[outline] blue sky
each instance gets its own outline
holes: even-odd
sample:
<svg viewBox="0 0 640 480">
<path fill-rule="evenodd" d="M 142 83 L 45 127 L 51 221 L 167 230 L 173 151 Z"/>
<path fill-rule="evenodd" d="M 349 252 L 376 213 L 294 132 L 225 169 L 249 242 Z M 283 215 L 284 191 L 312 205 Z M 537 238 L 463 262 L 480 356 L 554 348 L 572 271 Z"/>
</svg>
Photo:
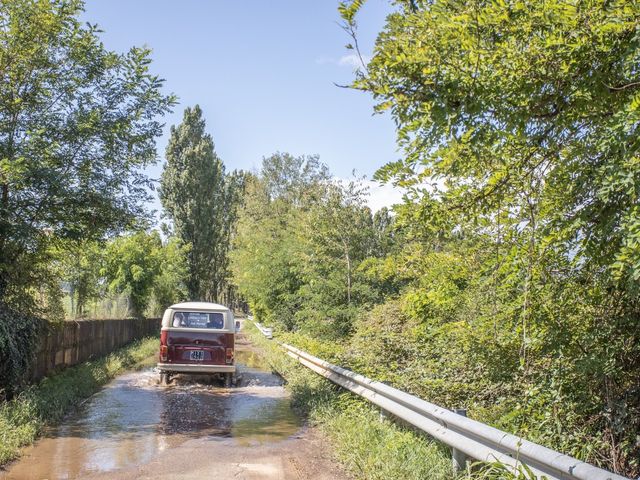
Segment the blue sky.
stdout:
<svg viewBox="0 0 640 480">
<path fill-rule="evenodd" d="M 355 169 L 359 175 L 371 176 L 377 168 L 400 157 L 396 149 L 394 124 L 388 115 L 373 115 L 373 101 L 369 94 L 334 86 L 348 83 L 353 79 L 352 53 L 343 46 L 351 40 L 338 24 L 337 0 L 274 0 L 270 1 L 192 0 L 87 0 L 84 19 L 103 28 L 102 39 L 109 50 L 124 51 L 132 46 L 146 45 L 152 48 L 152 70 L 166 80 L 164 88 L 180 97 L 174 113 L 166 117 L 165 135 L 158 143 L 158 154 L 163 160 L 169 126 L 180 122 L 183 108 L 198 103 L 202 108 L 218 154 L 229 169 L 254 169 L 259 167 L 262 157 L 277 151 L 285 151 L 294 154 L 318 154 L 336 176 L 346 178 Z M 368 55 L 391 7 L 386 0 L 369 0 L 360 15 L 359 39 L 364 53 Z M 374 206 L 388 202 L 394 195 L 390 188 L 374 189 L 372 194 Z M 149 169 L 149 175 L 158 179 L 163 161 Z"/>
</svg>

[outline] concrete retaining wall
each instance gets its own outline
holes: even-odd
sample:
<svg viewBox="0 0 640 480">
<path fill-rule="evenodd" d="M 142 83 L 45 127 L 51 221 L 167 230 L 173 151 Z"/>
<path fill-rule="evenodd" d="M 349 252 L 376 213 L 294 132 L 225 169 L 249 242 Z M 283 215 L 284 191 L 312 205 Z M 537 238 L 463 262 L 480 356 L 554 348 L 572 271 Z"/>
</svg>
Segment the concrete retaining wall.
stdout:
<svg viewBox="0 0 640 480">
<path fill-rule="evenodd" d="M 59 328 L 54 328 L 47 336 L 42 338 L 32 369 L 31 378 L 37 380 L 43 377 L 50 371 L 74 365 L 93 358 L 103 356 L 124 345 L 136 339 L 151 335 L 159 336 L 161 318 L 149 318 L 147 319 L 123 319 L 67 321 Z"/>
</svg>

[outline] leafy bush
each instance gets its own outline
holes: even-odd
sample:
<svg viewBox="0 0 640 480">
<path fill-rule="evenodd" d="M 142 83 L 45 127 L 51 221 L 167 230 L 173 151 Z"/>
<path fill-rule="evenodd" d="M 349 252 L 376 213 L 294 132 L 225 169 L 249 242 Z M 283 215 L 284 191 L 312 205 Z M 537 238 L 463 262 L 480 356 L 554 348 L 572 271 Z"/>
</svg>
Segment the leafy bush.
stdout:
<svg viewBox="0 0 640 480">
<path fill-rule="evenodd" d="M 498 461 L 486 464 L 479 463 L 474 465 L 474 470 L 477 465 L 477 470 L 472 477 L 481 480 L 542 480 L 547 477 L 540 479 L 536 475 L 527 465 L 519 464 L 515 470 L 512 469 L 508 466 Z"/>
<path fill-rule="evenodd" d="M 0 302 L 0 401 L 3 397 L 10 398 L 19 391 L 26 381 L 30 366 L 38 347 L 39 335 L 46 329 L 46 322 L 38 317 L 28 314 L 19 313 L 5 304 Z"/>
</svg>

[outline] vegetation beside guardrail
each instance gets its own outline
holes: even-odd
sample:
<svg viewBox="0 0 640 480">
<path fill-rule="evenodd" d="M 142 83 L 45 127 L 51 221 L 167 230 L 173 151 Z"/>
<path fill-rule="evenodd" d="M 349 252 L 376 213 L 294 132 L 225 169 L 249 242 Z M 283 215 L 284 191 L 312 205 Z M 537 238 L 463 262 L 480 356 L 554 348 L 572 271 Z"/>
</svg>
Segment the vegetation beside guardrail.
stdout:
<svg viewBox="0 0 640 480">
<path fill-rule="evenodd" d="M 260 347 L 272 368 L 284 377 L 291 392 L 293 407 L 308 418 L 309 423 L 320 428 L 334 446 L 334 455 L 357 478 L 372 480 L 385 480 L 396 478 L 415 480 L 448 480 L 452 478 L 450 453 L 445 447 L 413 430 L 394 423 L 385 418 L 381 418 L 378 410 L 354 396 L 337 388 L 329 381 L 300 366 L 273 343 L 266 339 L 252 323 L 245 322 L 244 332 L 251 338 L 252 342 Z M 340 355 L 336 350 L 333 355 Z"/>
<path fill-rule="evenodd" d="M 520 473 L 523 468 L 530 474 L 542 478 L 562 480 L 566 479 L 589 480 L 626 480 L 625 477 L 612 473 L 561 453 L 471 419 L 387 385 L 373 380 L 325 361 L 287 344 L 279 344 L 286 350 L 288 355 L 309 369 L 378 406 L 398 418 L 438 439 L 452 448 L 453 464 L 456 469 L 466 468 L 466 456 L 484 462 L 498 461 L 514 473 Z"/>
<path fill-rule="evenodd" d="M 285 343 L 277 342 L 291 357 L 312 371 L 379 407 L 385 411 L 450 446 L 452 450 L 454 470 L 466 469 L 466 458 L 478 460 L 485 465 L 484 473 L 499 472 L 514 477 L 564 479 L 595 480 L 625 480 L 625 477 L 610 472 L 474 420 L 469 419 L 385 384 L 370 379 L 335 365 Z M 260 332 L 268 338 L 272 338 L 272 330 L 268 329 L 268 336 L 263 327 L 256 323 Z"/>
<path fill-rule="evenodd" d="M 501 161 L 491 156 L 497 143 L 477 149 L 477 140 L 497 141 L 493 136 L 472 135 L 464 141 L 452 135 L 453 147 L 441 158 L 431 143 L 409 142 L 427 148 L 422 154 L 410 155 L 407 165 L 391 164 L 381 170 L 380 179 L 396 171 L 398 184 L 410 186 L 404 201 L 391 213 L 383 209 L 372 213 L 361 190 L 349 182 L 326 182 L 326 169 L 317 162 L 283 155 L 266 158 L 247 190 L 240 213 L 231 267 L 240 292 L 263 324 L 345 349 L 343 366 L 449 408 L 466 408 L 473 418 L 606 469 L 635 478 L 640 475 L 640 388 L 637 371 L 640 360 L 638 282 L 627 276 L 631 252 L 615 253 L 624 243 L 621 237 L 603 235 L 602 242 L 591 243 L 605 227 L 631 234 L 616 222 L 631 203 L 628 199 L 621 208 L 599 209 L 583 199 L 607 198 L 618 201 L 611 184 L 580 197 L 579 208 L 593 208 L 609 216 L 598 225 L 558 199 L 591 181 L 606 182 L 624 178 L 614 162 L 609 176 L 597 173 L 589 159 L 575 157 L 568 164 L 585 166 L 583 182 L 553 184 L 540 177 L 526 175 L 510 149 Z M 431 2 L 425 2 L 419 15 L 394 16 L 392 32 L 384 39 L 396 39 L 397 29 L 414 32 L 416 19 L 431 15 Z M 527 158 L 554 178 L 569 181 L 577 171 L 562 176 L 537 159 L 566 159 L 564 153 L 547 157 L 533 153 Z M 430 169 L 423 161 L 448 169 L 451 175 L 429 179 Z M 505 18 L 491 2 L 491 14 L 501 26 Z M 465 9 L 464 2 L 443 2 L 442 8 Z M 620 28 L 629 28 L 625 41 L 632 39 L 637 21 Z M 595 134 L 591 146 L 611 145 Z M 615 150 L 635 159 L 638 155 L 622 148 Z M 484 192 L 498 195 L 485 204 Z M 452 42 L 451 30 L 438 37 Z M 420 27 L 447 25 L 440 22 L 427 22 Z M 582 139 L 574 153 L 586 152 Z M 586 25 L 595 26 L 590 9 Z M 478 32 L 477 25 L 469 24 L 467 32 Z M 405 66 L 414 73 L 415 58 Z M 566 29 L 560 37 L 573 36 L 574 32 Z M 449 121 L 440 131 L 452 132 Z M 539 127 L 517 131 L 541 132 Z M 446 195 L 436 187 L 447 184 Z M 455 113 L 450 119 L 469 118 Z M 469 23 L 478 16 L 463 16 Z M 465 50 L 461 63 L 470 60 Z M 441 121 L 447 113 L 437 109 Z M 508 17 L 516 22 L 527 16 Z M 479 118 L 487 116 L 473 107 Z M 604 101 L 609 116 L 611 103 Z"/>
</svg>

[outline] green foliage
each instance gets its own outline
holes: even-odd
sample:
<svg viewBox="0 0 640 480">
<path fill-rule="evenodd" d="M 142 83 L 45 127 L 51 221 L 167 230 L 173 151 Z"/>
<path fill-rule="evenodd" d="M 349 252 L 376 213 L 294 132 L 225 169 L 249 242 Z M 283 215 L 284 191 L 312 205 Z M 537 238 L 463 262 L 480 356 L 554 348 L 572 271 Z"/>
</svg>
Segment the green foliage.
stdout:
<svg viewBox="0 0 640 480">
<path fill-rule="evenodd" d="M 188 248 L 187 252 L 188 264 L 188 275 L 187 286 L 189 297 L 194 300 L 220 301 L 225 290 L 228 286 L 229 268 L 229 250 L 235 228 L 237 207 L 240 201 L 244 177 L 236 172 L 226 175 L 224 165 L 215 153 L 212 137 L 205 132 L 205 124 L 200 106 L 185 109 L 182 124 L 171 127 L 171 135 L 166 152 L 166 161 L 161 180 L 160 198 L 166 214 L 173 222 L 175 233 Z"/>
<path fill-rule="evenodd" d="M 102 358 L 71 367 L 56 375 L 46 378 L 36 385 L 30 387 L 11 400 L 0 404 L 0 465 L 4 465 L 19 456 L 20 448 L 35 441 L 45 428 L 61 420 L 69 410 L 94 393 L 104 384 L 121 372 L 153 354 L 157 349 L 157 338 L 151 338 L 136 342 Z"/>
<path fill-rule="evenodd" d="M 370 480 L 403 479 L 431 479 L 435 480 L 456 478 L 453 474 L 448 449 L 437 444 L 433 441 L 408 429 L 400 427 L 388 421 L 381 421 L 378 412 L 369 406 L 359 405 L 353 402 L 344 401 L 331 408 L 314 414 L 323 429 L 338 446 L 338 457 L 348 469 L 356 474 L 358 478 Z"/>
<path fill-rule="evenodd" d="M 142 317 L 149 303 L 156 281 L 159 276 L 162 263 L 161 252 L 162 244 L 159 234 L 155 231 L 148 233 L 143 231 L 126 236 L 116 238 L 106 246 L 104 274 L 108 282 L 108 288 L 112 291 L 118 293 L 126 293 L 130 301 L 131 313 L 137 317 Z"/>
<path fill-rule="evenodd" d="M 640 386 L 637 373 L 640 357 L 638 220 L 640 173 L 638 133 L 639 6 L 628 2 L 470 2 L 398 1 L 376 42 L 374 55 L 366 70 L 358 72 L 353 86 L 371 93 L 378 102 L 377 111 L 389 110 L 398 126 L 398 141 L 406 157 L 379 169 L 376 177 L 408 188 L 404 204 L 396 208 L 396 229 L 403 234 L 394 250 L 383 259 L 365 260 L 362 269 L 366 279 L 390 294 L 384 306 L 363 314 L 354 327 L 352 365 L 449 408 L 466 405 L 475 417 L 628 476 L 639 474 Z M 362 2 L 350 2 L 339 7 L 347 31 L 355 37 L 355 16 Z M 389 359 L 388 372 L 375 359 Z M 392 314 L 403 327 L 389 324 Z"/>
<path fill-rule="evenodd" d="M 389 109 L 399 125 L 398 140 L 408 153 L 405 161 L 383 167 L 377 176 L 413 185 L 438 177 L 447 181 L 441 197 L 453 208 L 468 209 L 477 214 L 485 214 L 508 208 L 515 221 L 535 224 L 540 236 L 570 254 L 583 267 L 606 267 L 631 288 L 639 276 L 634 269 L 640 255 L 636 247 L 640 169 L 637 130 L 639 123 L 637 68 L 640 58 L 638 27 L 639 5 L 627 2 L 588 2 L 540 1 L 513 3 L 445 2 L 402 2 L 399 11 L 391 15 L 376 45 L 376 53 L 369 65 L 367 74 L 357 79 L 354 86 L 371 92 L 379 102 L 378 109 Z"/>
<path fill-rule="evenodd" d="M 155 138 L 161 134 L 161 124 L 155 118 L 169 111 L 175 99 L 161 93 L 162 80 L 149 73 L 150 57 L 148 48 L 133 48 L 122 54 L 108 51 L 98 38 L 98 27 L 80 22 L 84 2 L 77 0 L 52 0 L 44 1 L 17 0 L 0 3 L 0 71 L 4 72 L 0 90 L 0 299 L 25 308 L 23 299 L 46 273 L 47 251 L 51 243 L 59 239 L 90 239 L 118 231 L 137 222 L 143 215 L 142 202 L 148 198 L 148 180 L 141 172 L 141 168 L 156 161 Z"/>
<path fill-rule="evenodd" d="M 149 233 L 142 231 L 105 241 L 58 242 L 58 247 L 51 252 L 49 269 L 56 282 L 62 282 L 68 293 L 68 314 L 70 318 L 95 317 L 96 313 L 109 317 L 123 317 L 137 310 L 136 316 L 144 313 L 160 316 L 166 307 L 187 298 L 186 283 L 188 276 L 186 261 L 188 248 L 175 237 L 170 237 L 163 244 L 157 232 Z M 52 296 L 60 297 L 60 285 L 54 282 Z M 66 315 L 62 311 L 55 318 L 61 320 Z M 128 306 L 122 305 L 118 314 L 118 305 L 124 301 Z"/>
<path fill-rule="evenodd" d="M 166 308 L 171 305 L 187 299 L 188 295 L 186 285 L 186 281 L 188 277 L 188 270 L 186 261 L 188 253 L 189 247 L 182 245 L 180 241 L 176 238 L 170 238 L 163 246 L 161 250 L 160 261 L 160 273 L 155 279 L 153 289 L 153 315 L 161 316 Z"/>
<path fill-rule="evenodd" d="M 71 304 L 71 315 L 75 318 L 81 318 L 86 316 L 88 303 L 103 296 L 105 287 L 102 276 L 104 268 L 105 257 L 104 246 L 98 242 L 84 241 L 77 242 L 64 242 L 57 250 L 54 255 L 54 263 L 59 271 L 56 276 L 68 285 Z"/>
<path fill-rule="evenodd" d="M 373 254 L 375 237 L 371 213 L 365 205 L 366 192 L 354 182 L 344 185 L 333 182 L 324 186 L 321 197 L 301 216 L 298 234 L 301 242 L 299 271 L 303 282 L 298 292 L 301 302 L 301 307 L 296 314 L 305 329 L 319 329 L 318 334 L 340 337 L 348 333 L 359 307 L 373 301 L 373 292 L 362 283 L 356 273 L 359 264 L 368 256 Z"/>
<path fill-rule="evenodd" d="M 348 334 L 359 310 L 380 300 L 379 290 L 363 280 L 366 275 L 360 268 L 365 259 L 382 256 L 389 248 L 387 235 L 392 221 L 387 212 L 373 217 L 365 202 L 367 192 L 358 181 L 344 183 L 331 179 L 325 166 L 315 157 L 295 157 L 279 153 L 264 159 L 261 173 L 248 179 L 232 258 L 235 276 L 240 292 L 248 298 L 255 313 L 268 322 L 275 322 L 290 330 L 300 330 L 322 337 L 340 338 Z"/>
<path fill-rule="evenodd" d="M 7 397 L 11 397 L 20 390 L 28 379 L 26 377 L 38 346 L 39 336 L 43 334 L 46 328 L 46 322 L 34 316 L 17 312 L 7 305 L 0 303 L 0 402 Z"/>
<path fill-rule="evenodd" d="M 301 243 L 297 233 L 301 215 L 316 201 L 321 185 L 329 179 L 326 167 L 320 163 L 317 157 L 294 157 L 285 153 L 278 153 L 264 159 L 260 176 L 249 175 L 247 179 L 242 207 L 239 213 L 237 232 L 231 257 L 234 280 L 240 291 L 249 301 L 254 312 L 269 322 L 276 322 L 290 329 L 295 327 L 295 314 L 301 305 L 297 293 L 302 282 L 299 261 Z"/>
<path fill-rule="evenodd" d="M 487 464 L 474 464 L 473 467 L 479 469 L 474 475 L 469 474 L 469 478 L 474 478 L 482 480 L 545 480 L 547 476 L 539 477 L 526 465 L 520 463 L 515 471 L 508 466 L 498 461 Z"/>
<path fill-rule="evenodd" d="M 355 25 L 355 16 L 362 7 L 365 1 L 366 0 L 352 0 L 349 2 L 339 2 L 338 10 L 342 18 L 350 25 Z"/>
</svg>

